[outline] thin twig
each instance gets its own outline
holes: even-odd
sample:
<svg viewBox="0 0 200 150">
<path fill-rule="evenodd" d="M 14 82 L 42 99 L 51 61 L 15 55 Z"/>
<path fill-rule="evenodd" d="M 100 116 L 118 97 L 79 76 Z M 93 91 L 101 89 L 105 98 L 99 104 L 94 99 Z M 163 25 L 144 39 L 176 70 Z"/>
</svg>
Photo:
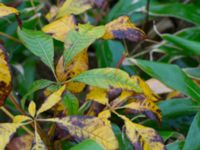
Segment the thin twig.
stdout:
<svg viewBox="0 0 200 150">
<path fill-rule="evenodd" d="M 22 42 L 14 37 L 11 36 L 5 33 L 1 32 L 0 31 L 0 36 L 6 37 L 6 38 L 16 42 L 22 44 Z"/>
<path fill-rule="evenodd" d="M 150 0 L 147 0 L 146 6 L 146 10 L 145 23 L 143 25 L 143 30 L 146 31 L 147 26 L 149 19 L 149 12 L 150 4 Z"/>
</svg>

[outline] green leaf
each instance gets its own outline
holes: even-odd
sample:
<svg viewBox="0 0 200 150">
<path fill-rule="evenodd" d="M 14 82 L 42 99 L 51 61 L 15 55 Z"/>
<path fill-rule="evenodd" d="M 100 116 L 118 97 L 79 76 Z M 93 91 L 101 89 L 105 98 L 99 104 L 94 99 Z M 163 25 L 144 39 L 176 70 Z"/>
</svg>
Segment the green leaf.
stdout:
<svg viewBox="0 0 200 150">
<path fill-rule="evenodd" d="M 96 142 L 94 140 L 88 139 L 71 148 L 70 150 L 104 150 L 104 148 Z"/>
<path fill-rule="evenodd" d="M 167 150 L 182 150 L 183 149 L 184 141 L 177 141 L 173 143 L 167 145 Z"/>
<path fill-rule="evenodd" d="M 197 102 L 192 101 L 192 99 L 188 98 L 181 98 L 177 99 L 172 99 L 159 102 L 159 104 L 158 105 L 161 111 L 164 118 L 172 118 L 172 119 L 182 116 L 187 115 L 194 114 L 199 111 L 200 107 Z"/>
<path fill-rule="evenodd" d="M 63 100 L 64 104 L 67 109 L 68 113 L 68 115 L 77 115 L 78 113 L 79 106 L 79 102 L 76 96 L 69 92 L 65 95 L 64 94 Z"/>
<path fill-rule="evenodd" d="M 183 49 L 185 53 L 192 56 L 193 55 L 200 55 L 200 42 L 193 41 L 189 40 L 173 35 L 168 34 L 164 34 L 163 36 L 162 34 L 162 38 L 169 42 L 174 44 L 175 46 Z"/>
<path fill-rule="evenodd" d="M 195 101 L 200 102 L 200 88 L 183 72 L 178 66 L 170 64 L 159 63 L 155 62 L 142 60 L 136 59 L 131 59 L 131 58 L 127 60 L 132 64 L 136 64 L 138 66 L 144 71 L 151 76 L 158 79 L 159 80 L 165 84 L 173 89 L 177 90 L 187 95 L 192 97 Z"/>
<path fill-rule="evenodd" d="M 140 87 L 136 81 L 132 80 L 131 79 L 127 73 L 119 69 L 109 68 L 101 69 L 95 69 L 84 72 L 77 76 L 71 79 L 73 81 L 83 82 L 84 83 L 93 86 L 101 88 L 108 89 L 112 87 L 116 88 L 120 88 L 124 89 L 133 90 L 137 92 L 141 92 L 142 91 Z"/>
<path fill-rule="evenodd" d="M 179 18 L 195 24 L 198 25 L 200 25 L 200 17 L 199 8 L 197 6 L 190 4 L 174 3 L 171 3 L 167 4 L 163 4 L 159 5 L 155 4 L 151 4 L 150 10 L 150 14 L 156 16 L 163 16 L 170 17 L 168 16 Z M 178 11 L 177 9 L 178 7 Z"/>
<path fill-rule="evenodd" d="M 70 31 L 67 35 L 66 39 L 65 40 L 65 46 L 66 50 L 64 52 L 64 63 L 65 65 L 70 63 L 77 54 L 78 54 L 88 47 L 97 39 L 103 36 L 105 32 L 105 27 L 103 26 L 99 26 L 95 27 L 91 25 L 87 24 L 83 25 L 79 24 L 78 29 L 78 31 L 74 30 Z"/>
<path fill-rule="evenodd" d="M 44 33 L 40 31 L 36 31 L 25 29 L 20 30 L 18 27 L 18 35 L 21 40 L 24 44 L 30 51 L 41 59 L 52 71 L 54 73 L 53 61 L 54 57 L 54 53 L 53 40 L 51 36 L 47 35 Z"/>
<path fill-rule="evenodd" d="M 199 150 L 200 148 L 200 133 L 199 135 L 200 131 L 200 113 L 197 113 L 190 127 L 189 131 L 187 135 L 183 149 L 184 150 L 188 150 L 192 148 L 192 150 Z"/>
<path fill-rule="evenodd" d="M 35 92 L 39 90 L 43 89 L 49 86 L 55 82 L 49 80 L 41 79 L 42 80 L 38 80 L 34 82 L 33 83 L 30 88 L 28 92 L 25 94 L 21 100 L 21 104 L 23 108 L 24 108 L 26 100 L 28 97 L 29 96 Z"/>
<path fill-rule="evenodd" d="M 182 70 L 190 77 L 195 79 L 200 80 L 200 68 L 186 68 Z"/>
</svg>

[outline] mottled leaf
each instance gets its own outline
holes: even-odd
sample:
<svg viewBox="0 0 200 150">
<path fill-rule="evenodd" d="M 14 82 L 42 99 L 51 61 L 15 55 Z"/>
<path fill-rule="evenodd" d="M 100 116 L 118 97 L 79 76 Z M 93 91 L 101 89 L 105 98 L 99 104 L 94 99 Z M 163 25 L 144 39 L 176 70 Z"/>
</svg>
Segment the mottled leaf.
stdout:
<svg viewBox="0 0 200 150">
<path fill-rule="evenodd" d="M 77 81 L 82 82 L 89 85 L 94 86 L 101 88 L 108 89 L 112 87 L 116 88 L 120 88 L 124 89 L 133 90 L 137 92 L 141 92 L 141 89 L 137 83 L 133 80 L 131 80 L 131 79 L 127 73 L 119 69 L 110 68 L 100 69 L 95 69 L 84 72 L 74 78 L 70 79 L 73 81 Z"/>
<path fill-rule="evenodd" d="M 62 128 L 67 130 L 76 140 L 80 141 L 90 138 L 88 139 L 92 139 L 104 146 L 107 150 L 113 150 L 118 149 L 118 142 L 112 130 L 112 127 L 100 119 L 96 117 L 82 116 L 69 116 L 71 117 L 67 117 L 60 119 L 56 118 L 52 119 L 45 119 L 48 121 L 56 122 L 60 124 Z"/>
<path fill-rule="evenodd" d="M 128 16 L 122 16 L 118 18 L 109 23 L 105 26 L 106 28 L 105 34 L 103 35 L 103 39 L 108 39 L 106 40 L 113 39 L 127 39 L 131 41 L 135 41 L 136 42 L 142 40 L 146 37 L 145 33 L 140 29 L 135 26 L 130 20 Z"/>
<path fill-rule="evenodd" d="M 5 147 L 11 139 L 13 134 L 16 132 L 17 128 L 18 128 L 22 125 L 19 123 L 1 123 L 0 126 L 0 140 L 1 138 L 0 143 L 0 149 L 3 150 L 4 150 Z"/>
<path fill-rule="evenodd" d="M 42 28 L 42 31 L 51 35 L 56 39 L 62 41 L 63 43 L 66 36 L 69 31 L 75 28 L 75 18 L 71 15 L 67 15 L 47 25 Z"/>
<path fill-rule="evenodd" d="M 103 36 L 103 35 L 105 31 L 105 27 L 103 26 L 99 26 L 95 27 L 89 24 L 87 24 L 83 25 L 79 24 L 77 29 L 73 30 L 72 30 L 68 33 L 66 38 L 65 41 L 65 46 L 66 50 L 65 50 L 63 55 L 64 57 L 64 63 L 65 65 L 70 63 L 74 58 L 76 56 L 81 52 L 85 50 L 88 47 L 97 39 Z"/>
<path fill-rule="evenodd" d="M 53 40 L 51 36 L 47 35 L 44 33 L 40 31 L 36 31 L 25 29 L 25 28 L 21 30 L 18 27 L 18 35 L 21 40 L 26 47 L 35 55 L 39 57 L 52 71 L 54 74 L 54 64 L 53 66 L 54 58 L 54 51 Z"/>
<path fill-rule="evenodd" d="M 35 129 L 35 136 L 33 145 L 32 150 L 47 150 L 47 149 L 44 143 L 39 135 L 37 131 L 37 129 Z"/>
<path fill-rule="evenodd" d="M 127 112 L 136 113 L 143 113 L 148 117 L 153 120 L 161 122 L 162 118 L 161 112 L 158 106 L 153 102 L 149 100 L 141 100 L 133 102 L 132 102 L 124 106 L 123 107 L 124 109 L 125 107 Z"/>
<path fill-rule="evenodd" d="M 2 45 L 0 43 L 0 106 L 2 106 L 4 102 L 4 101 L 7 97 L 9 94 L 11 90 L 11 86 L 12 78 L 11 73 L 8 62 L 7 61 L 7 56 Z"/>
<path fill-rule="evenodd" d="M 12 149 L 17 150 L 30 150 L 32 146 L 32 142 L 34 137 L 30 135 L 22 135 L 22 136 L 14 138 L 6 147 L 8 150 L 14 150 Z"/>
<path fill-rule="evenodd" d="M 147 127 L 142 126 L 142 125 L 131 122 L 127 117 L 125 120 L 126 134 L 129 139 L 133 145 L 135 150 L 164 150 L 166 149 L 162 139 L 156 132 L 154 129 Z"/>
<path fill-rule="evenodd" d="M 101 7 L 104 1 L 105 0 L 69 0 L 65 1 L 65 2 L 60 9 L 57 17 L 61 17 L 65 15 L 73 14 L 77 15 L 84 12 L 89 9 L 90 9 L 94 6 L 96 6 Z"/>
<path fill-rule="evenodd" d="M 31 116 L 34 117 L 35 117 L 36 111 L 36 105 L 34 101 L 31 101 L 28 107 L 28 111 Z"/>
<path fill-rule="evenodd" d="M 7 6 L 2 3 L 0 3 L 0 17 L 6 16 L 10 14 L 14 14 L 19 15 L 19 13 L 17 9 L 10 7 Z"/>
<path fill-rule="evenodd" d="M 61 100 L 61 97 L 65 89 L 65 85 L 63 86 L 58 90 L 49 96 L 41 106 L 37 112 L 37 116 L 38 115 L 43 112 L 49 110 L 51 108 Z"/>
</svg>

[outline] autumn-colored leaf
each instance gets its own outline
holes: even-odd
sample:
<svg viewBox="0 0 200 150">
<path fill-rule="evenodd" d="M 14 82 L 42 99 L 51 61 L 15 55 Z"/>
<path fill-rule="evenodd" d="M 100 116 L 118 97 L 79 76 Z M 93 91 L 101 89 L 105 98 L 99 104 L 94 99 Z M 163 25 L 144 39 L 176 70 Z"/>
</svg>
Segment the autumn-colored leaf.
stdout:
<svg viewBox="0 0 200 150">
<path fill-rule="evenodd" d="M 2 45 L 0 43 L 0 106 L 2 106 L 4 102 L 4 101 L 7 97 L 9 94 L 11 90 L 11 86 L 12 78 L 11 73 L 8 62 L 7 61 L 7 56 Z"/>
<path fill-rule="evenodd" d="M 59 10 L 60 9 L 56 6 L 55 5 L 51 6 L 51 7 L 49 11 L 45 16 L 45 17 L 49 22 L 54 19 L 57 14 Z"/>
<path fill-rule="evenodd" d="M 19 137 L 17 137 L 13 139 L 12 140 L 6 147 L 7 150 L 31 150 L 33 140 L 33 136 L 26 134 L 24 135 L 23 135 Z"/>
<path fill-rule="evenodd" d="M 37 116 L 38 115 L 43 112 L 49 110 L 51 108 L 61 100 L 61 97 L 65 89 L 65 85 L 63 86 L 58 90 L 49 96 L 42 105 L 37 112 Z"/>
<path fill-rule="evenodd" d="M 51 35 L 56 39 L 62 41 L 63 43 L 66 36 L 69 31 L 75 28 L 75 18 L 71 15 L 67 15 L 47 25 L 42 28 L 42 31 Z"/>
<path fill-rule="evenodd" d="M 111 116 L 111 114 L 110 110 L 105 110 L 103 111 L 98 114 L 98 118 L 100 118 L 106 125 L 110 126 L 110 121 L 108 120 Z"/>
<path fill-rule="evenodd" d="M 14 14 L 19 15 L 19 13 L 17 9 L 10 7 L 7 6 L 2 3 L 0 3 L 0 17 L 6 16 L 10 14 Z"/>
<path fill-rule="evenodd" d="M 147 127 L 142 126 L 142 125 L 131 122 L 128 118 L 125 118 L 125 122 L 126 134 L 129 139 L 133 145 L 135 150 L 164 150 L 166 149 L 163 143 L 163 142 L 162 138 L 158 135 L 154 129 Z"/>
<path fill-rule="evenodd" d="M 148 117 L 153 120 L 161 122 L 162 118 L 162 115 L 160 110 L 158 106 L 153 102 L 149 100 L 139 100 L 137 101 L 137 100 L 135 101 L 130 103 L 122 107 L 122 108 L 126 108 L 127 113 L 128 112 L 135 113 L 143 113 Z"/>
<path fill-rule="evenodd" d="M 56 72 L 58 80 L 62 82 L 70 79 L 74 77 L 87 70 L 88 68 L 88 58 L 87 49 L 84 50 L 84 51 L 80 53 L 75 57 L 74 58 L 71 63 L 70 63 L 65 66 L 64 67 L 63 56 L 60 58 L 56 67 Z M 66 89 L 67 89 L 73 93 L 79 93 L 84 89 L 85 85 L 85 84 L 77 82 L 70 82 L 66 83 Z"/>
<path fill-rule="evenodd" d="M 90 87 L 90 90 L 86 97 L 87 100 L 91 100 L 95 101 L 104 105 L 107 104 L 109 99 L 108 98 L 108 94 L 107 90 L 100 88 L 94 87 Z"/>
<path fill-rule="evenodd" d="M 18 115 L 13 118 L 13 123 L 21 123 L 25 121 L 31 120 L 31 118 L 27 116 L 23 115 Z"/>
<path fill-rule="evenodd" d="M 33 144 L 32 150 L 47 150 L 47 149 L 44 143 L 39 135 L 37 131 L 37 127 L 35 127 L 35 136 Z"/>
<path fill-rule="evenodd" d="M 106 123 L 101 119 L 96 117 L 82 116 L 69 116 L 71 117 L 66 117 L 61 119 L 57 118 L 49 119 L 44 119 L 47 121 L 57 122 L 62 128 L 67 130 L 77 141 L 81 141 L 85 139 L 92 139 L 94 140 L 105 147 L 105 149 L 110 150 L 114 150 L 118 149 L 118 142 L 112 130 L 112 129 L 111 125 Z"/>
<path fill-rule="evenodd" d="M 105 0 L 69 0 L 65 1 L 65 2 L 60 9 L 58 13 L 58 16 L 56 17 L 61 17 L 65 15 L 73 14 L 77 15 L 82 13 L 90 9 L 94 6 L 101 7 L 104 1 Z"/>
<path fill-rule="evenodd" d="M 17 128 L 18 128 L 23 124 L 17 123 L 1 123 L 0 126 L 0 140 L 1 138 L 0 143 L 0 150 L 4 150 L 5 148 L 5 147 L 11 139 L 13 134 L 16 132 Z"/>
<path fill-rule="evenodd" d="M 144 32 L 140 29 L 138 28 L 131 22 L 129 17 L 127 16 L 122 16 L 114 20 L 106 25 L 106 31 L 103 37 L 103 39 L 109 40 L 112 39 L 127 39 L 131 41 L 135 41 L 135 42 L 143 40 L 146 36 Z"/>
<path fill-rule="evenodd" d="M 34 101 L 31 101 L 28 107 L 28 111 L 31 116 L 34 117 L 36 113 L 36 105 Z"/>
</svg>

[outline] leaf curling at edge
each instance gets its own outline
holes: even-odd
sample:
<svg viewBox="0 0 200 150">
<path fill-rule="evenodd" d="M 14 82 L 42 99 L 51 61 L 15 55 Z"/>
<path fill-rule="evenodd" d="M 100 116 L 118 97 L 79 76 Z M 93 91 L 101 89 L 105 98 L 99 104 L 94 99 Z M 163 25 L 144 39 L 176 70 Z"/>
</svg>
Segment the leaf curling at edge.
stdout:
<svg viewBox="0 0 200 150">
<path fill-rule="evenodd" d="M 118 149 L 118 142 L 113 132 L 112 127 L 107 119 L 107 121 L 105 121 L 105 116 L 103 120 L 102 121 L 102 116 L 99 118 L 91 116 L 68 116 L 70 117 L 60 118 L 62 119 L 57 118 L 45 119 L 45 121 L 55 122 L 58 123 L 59 126 L 65 130 L 67 130 L 70 134 L 72 136 L 78 141 L 81 141 L 85 139 L 92 139 L 94 140 L 103 146 L 108 150 L 114 150 Z"/>
<path fill-rule="evenodd" d="M 166 148 L 161 137 L 160 136 L 154 129 L 140 125 L 140 124 L 133 123 L 132 121 L 125 117 L 123 117 L 123 118 L 125 122 L 125 131 L 128 138 L 131 142 L 133 145 L 134 149 L 139 150 L 145 149 L 146 150 L 166 150 Z"/>
<path fill-rule="evenodd" d="M 0 43 L 0 106 L 2 106 L 5 100 L 9 94 L 12 88 L 12 75 L 11 73 L 9 63 L 8 65 L 7 54 L 5 52 L 4 48 Z"/>
<path fill-rule="evenodd" d="M 140 29 L 138 28 L 133 24 L 128 16 L 122 16 L 118 18 L 105 25 L 106 30 L 105 33 L 102 38 L 107 40 L 116 39 L 127 39 L 134 42 L 137 42 L 145 39 L 146 37 L 145 33 Z"/>
</svg>

